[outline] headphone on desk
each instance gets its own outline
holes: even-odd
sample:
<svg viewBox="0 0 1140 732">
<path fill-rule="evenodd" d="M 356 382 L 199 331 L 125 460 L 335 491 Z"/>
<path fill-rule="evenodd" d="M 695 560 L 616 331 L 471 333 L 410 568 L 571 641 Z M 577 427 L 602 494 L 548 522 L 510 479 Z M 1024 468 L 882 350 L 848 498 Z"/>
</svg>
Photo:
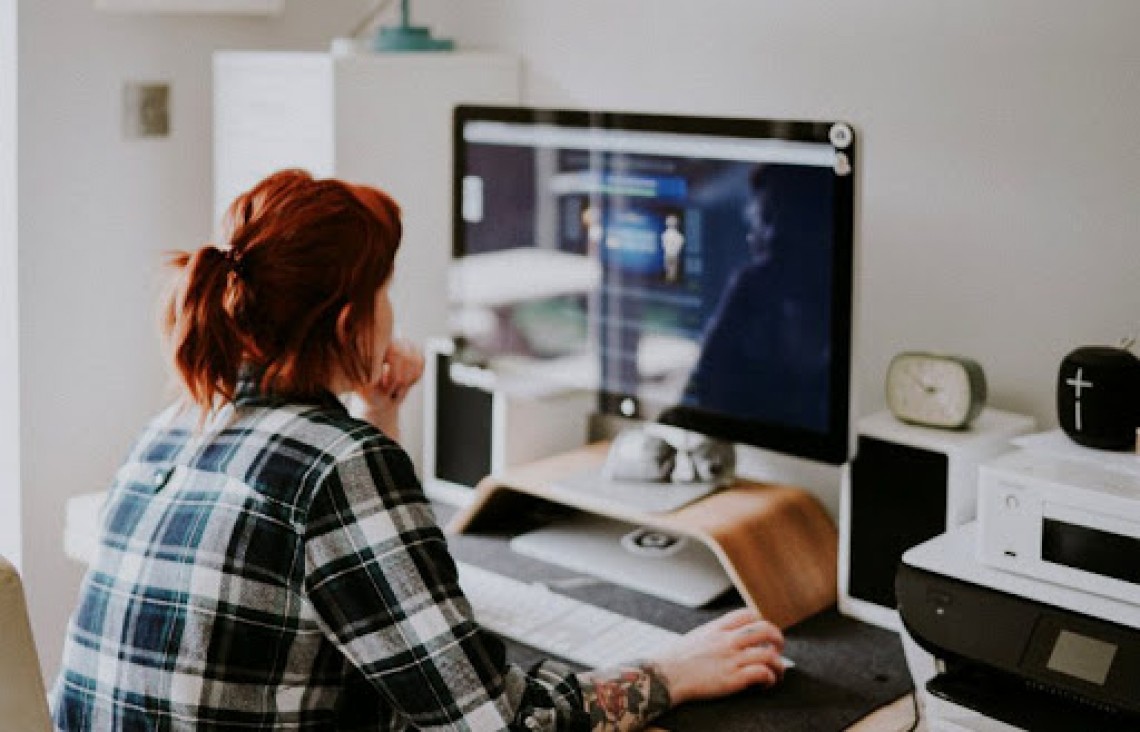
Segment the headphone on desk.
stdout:
<svg viewBox="0 0 1140 732">
<path fill-rule="evenodd" d="M 736 459 L 734 446 L 730 443 L 665 425 L 651 424 L 641 427 L 624 430 L 613 440 L 603 470 L 605 477 L 611 480 L 650 483 L 686 483 L 703 482 L 721 485 L 734 480 Z"/>
</svg>

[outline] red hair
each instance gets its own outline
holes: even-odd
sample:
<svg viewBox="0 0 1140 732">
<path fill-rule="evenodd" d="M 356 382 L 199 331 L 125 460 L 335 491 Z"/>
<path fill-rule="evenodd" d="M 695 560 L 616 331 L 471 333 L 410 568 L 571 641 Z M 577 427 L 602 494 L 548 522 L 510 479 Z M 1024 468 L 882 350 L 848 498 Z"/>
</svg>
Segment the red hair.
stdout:
<svg viewBox="0 0 1140 732">
<path fill-rule="evenodd" d="M 248 364 L 260 370 L 263 391 L 308 398 L 324 391 L 341 374 L 355 384 L 365 383 L 372 373 L 375 294 L 391 275 L 402 232 L 398 205 L 379 189 L 331 179 L 316 180 L 302 170 L 286 170 L 271 175 L 234 201 L 226 216 L 227 247 L 207 245 L 194 252 L 174 252 L 169 262 L 180 271 L 165 309 L 163 327 L 171 359 L 191 400 L 208 411 L 222 400 L 232 401 L 241 367 Z"/>
</svg>

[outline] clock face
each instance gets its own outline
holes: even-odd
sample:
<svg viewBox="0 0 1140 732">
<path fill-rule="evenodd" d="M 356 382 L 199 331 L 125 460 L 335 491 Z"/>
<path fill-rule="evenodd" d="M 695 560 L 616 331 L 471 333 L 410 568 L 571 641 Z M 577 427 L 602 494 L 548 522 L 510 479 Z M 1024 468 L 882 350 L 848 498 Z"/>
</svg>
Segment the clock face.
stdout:
<svg viewBox="0 0 1140 732">
<path fill-rule="evenodd" d="M 906 421 L 935 427 L 954 428 L 964 427 L 980 410 L 984 396 L 984 378 L 978 365 L 968 360 L 954 357 L 917 353 L 903 353 L 893 359 L 888 370 L 886 382 L 886 398 L 888 407 L 897 417 Z"/>
</svg>

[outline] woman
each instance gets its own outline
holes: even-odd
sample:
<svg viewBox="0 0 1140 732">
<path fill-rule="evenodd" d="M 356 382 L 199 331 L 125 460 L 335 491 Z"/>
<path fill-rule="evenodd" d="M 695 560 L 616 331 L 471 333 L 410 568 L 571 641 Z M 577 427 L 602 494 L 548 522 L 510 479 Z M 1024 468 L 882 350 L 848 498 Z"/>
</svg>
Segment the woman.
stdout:
<svg viewBox="0 0 1140 732">
<path fill-rule="evenodd" d="M 379 190 L 284 170 L 260 183 L 230 207 L 228 244 L 174 257 L 180 275 L 164 317 L 168 346 L 186 397 L 153 420 L 118 473 L 109 499 L 98 556 L 84 581 L 54 693 L 54 720 L 60 730 L 637 729 L 673 704 L 778 681 L 780 632 L 748 611 L 738 611 L 693 632 L 656 659 L 576 675 L 550 661 L 527 672 L 506 662 L 503 643 L 478 627 L 457 583 L 455 566 L 407 455 L 396 442 L 399 406 L 422 373 L 423 359 L 415 348 L 393 338 L 389 289 L 401 230 L 396 203 Z M 336 396 L 354 392 L 364 404 L 362 418 L 351 417 Z"/>
</svg>

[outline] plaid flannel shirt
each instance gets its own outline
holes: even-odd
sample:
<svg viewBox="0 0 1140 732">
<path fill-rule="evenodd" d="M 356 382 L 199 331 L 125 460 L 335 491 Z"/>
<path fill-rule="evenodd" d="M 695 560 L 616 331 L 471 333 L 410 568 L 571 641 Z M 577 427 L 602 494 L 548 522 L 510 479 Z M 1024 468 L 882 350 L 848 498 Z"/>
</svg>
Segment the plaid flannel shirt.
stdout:
<svg viewBox="0 0 1140 732">
<path fill-rule="evenodd" d="M 197 410 L 170 408 L 148 427 L 117 474 L 106 506 L 98 555 L 83 581 L 79 604 L 69 626 L 61 673 L 52 692 L 54 723 L 61 730 L 423 730 L 584 729 L 588 726 L 576 677 L 550 661 L 527 672 L 506 662 L 503 642 L 478 627 L 458 585 L 456 568 L 405 451 L 370 425 L 352 418 L 331 394 L 314 404 L 296 404 L 264 396 L 249 381 L 240 384 L 237 398 L 199 429 Z"/>
</svg>

